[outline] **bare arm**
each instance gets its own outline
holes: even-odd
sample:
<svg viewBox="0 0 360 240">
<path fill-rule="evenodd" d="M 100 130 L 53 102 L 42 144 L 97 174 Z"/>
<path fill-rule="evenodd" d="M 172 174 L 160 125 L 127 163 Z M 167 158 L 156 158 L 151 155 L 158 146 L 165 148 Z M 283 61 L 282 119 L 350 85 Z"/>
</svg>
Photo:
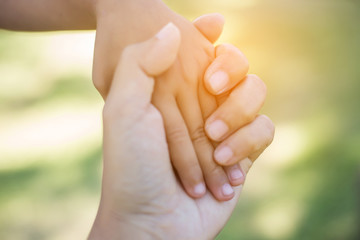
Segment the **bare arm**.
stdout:
<svg viewBox="0 0 360 240">
<path fill-rule="evenodd" d="M 106 99 L 117 63 L 122 51 L 127 45 L 144 41 L 153 35 L 169 22 L 175 23 L 181 33 L 181 42 L 177 58 L 174 64 L 161 76 L 155 87 L 153 98 L 153 103 L 162 114 L 169 144 L 169 148 L 172 162 L 186 191 L 193 197 L 201 197 L 205 192 L 205 184 L 219 201 L 229 200 L 235 195 L 229 183 L 229 179 L 231 168 L 223 168 L 214 162 L 213 158 L 214 148 L 204 132 L 204 121 L 218 107 L 216 99 L 205 90 L 203 78 L 206 68 L 214 58 L 217 52 L 209 40 L 190 22 L 169 9 L 161 0 L 0 0 L 0 28 L 16 30 L 36 31 L 93 29 L 97 29 L 94 58 L 93 73 L 93 80 L 96 87 L 102 95 Z M 241 66 L 244 71 L 236 75 L 236 83 L 245 77 L 248 68 L 245 60 Z M 218 24 L 210 24 L 207 28 L 214 29 L 219 28 Z M 230 128 L 225 126 L 226 134 L 230 134 Z M 222 127 L 221 134 L 225 135 Z M 248 117 L 246 119 L 251 121 L 253 119 Z"/>
<path fill-rule="evenodd" d="M 64 30 L 96 29 L 95 4 L 95 0 L 0 0 L 0 28 L 12 30 L 35 31 Z"/>
</svg>

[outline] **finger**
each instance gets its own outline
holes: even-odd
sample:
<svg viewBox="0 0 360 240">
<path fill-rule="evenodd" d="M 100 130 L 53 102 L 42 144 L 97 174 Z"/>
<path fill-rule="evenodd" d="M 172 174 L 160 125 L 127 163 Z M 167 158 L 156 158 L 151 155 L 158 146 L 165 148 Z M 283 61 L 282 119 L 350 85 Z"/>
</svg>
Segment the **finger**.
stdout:
<svg viewBox="0 0 360 240">
<path fill-rule="evenodd" d="M 174 24 L 169 23 L 154 37 L 144 42 L 126 47 L 123 52 L 115 73 L 107 102 L 114 102 L 124 114 L 128 111 L 132 109 L 136 111 L 140 108 L 145 107 L 150 103 L 154 84 L 154 80 L 152 77 L 160 74 L 170 67 L 174 62 L 179 48 L 180 40 L 180 32 Z"/>
<path fill-rule="evenodd" d="M 263 153 L 266 148 L 263 148 L 259 150 L 250 155 L 249 156 L 248 158 L 253 162 Z"/>
<path fill-rule="evenodd" d="M 206 191 L 206 189 L 201 169 L 189 135 L 186 126 L 173 96 L 168 96 L 165 94 L 154 94 L 153 101 L 154 104 L 163 115 L 165 131 L 167 136 L 168 145 L 172 163 L 186 191 L 191 197 L 198 198 L 204 195 Z"/>
<path fill-rule="evenodd" d="M 250 75 L 231 92 L 228 98 L 207 120 L 205 125 L 207 134 L 213 141 L 221 141 L 241 127 L 254 120 L 263 104 L 266 96 L 266 87 L 260 78 L 254 75 Z"/>
<path fill-rule="evenodd" d="M 216 149 L 214 153 L 214 157 L 216 162 L 221 165 L 227 166 L 235 164 L 241 160 L 246 158 L 254 153 L 261 152 L 269 146 L 273 139 L 275 130 L 274 126 L 272 122 L 267 116 L 263 115 L 259 115 L 254 121 L 240 129 L 222 142 Z"/>
<path fill-rule="evenodd" d="M 248 173 L 253 164 L 253 161 L 248 158 L 244 158 L 246 159 L 241 160 L 239 164 L 242 171 L 245 175 L 245 177 Z"/>
<path fill-rule="evenodd" d="M 147 74 L 151 76 L 155 76 L 159 75 L 169 68 L 174 62 L 177 56 L 180 45 L 181 40 L 180 31 L 173 23 L 169 23 L 158 32 L 155 37 L 148 41 L 143 44 L 148 46 L 144 48 L 150 48 L 146 55 L 139 56 L 140 64 L 143 69 Z"/>
<path fill-rule="evenodd" d="M 205 38 L 206 38 L 212 43 L 213 43 L 218 39 L 222 32 L 225 21 L 224 17 L 221 14 L 217 13 L 210 13 L 212 14 L 207 14 L 199 17 L 193 21 L 194 26 L 203 34 Z"/>
<path fill-rule="evenodd" d="M 245 179 L 245 175 L 242 170 L 239 163 L 235 163 L 234 165 L 229 166 L 225 166 L 224 169 L 232 186 L 238 186 L 244 183 Z"/>
<path fill-rule="evenodd" d="M 217 95 L 227 91 L 231 89 L 241 81 L 246 75 L 249 69 L 249 65 L 248 61 L 242 52 L 238 49 L 232 45 L 228 44 L 223 44 L 216 47 L 216 58 L 208 68 L 204 76 L 205 85 L 207 90 L 213 95 Z"/>
<path fill-rule="evenodd" d="M 222 94 L 222 96 L 217 96 L 216 99 L 211 95 L 206 90 L 204 86 L 203 81 L 199 81 L 199 100 L 201 108 L 203 119 L 207 119 L 216 109 L 221 102 L 225 100 L 228 96 L 228 92 Z M 224 170 L 228 178 L 229 183 L 233 186 L 238 186 L 242 184 L 243 184 L 245 178 L 244 178 L 240 168 L 238 164 L 236 164 L 232 166 L 227 166 L 223 167 Z M 218 144 L 217 142 L 216 142 L 212 142 L 212 145 L 215 149 Z"/>
<path fill-rule="evenodd" d="M 213 148 L 204 131 L 203 120 L 201 114 L 201 110 L 198 104 L 196 93 L 192 91 L 179 91 L 178 104 L 188 128 L 189 134 L 192 140 L 193 145 L 205 179 L 206 184 L 214 197 L 220 201 L 225 201 L 229 200 L 234 196 L 234 192 L 222 167 L 216 164 L 213 158 Z"/>
<path fill-rule="evenodd" d="M 199 103 L 201 108 L 202 116 L 203 119 L 207 119 L 218 107 L 218 105 L 215 97 L 211 95 L 207 92 L 203 83 L 204 82 L 199 82 L 199 89 L 198 93 L 199 99 Z"/>
</svg>

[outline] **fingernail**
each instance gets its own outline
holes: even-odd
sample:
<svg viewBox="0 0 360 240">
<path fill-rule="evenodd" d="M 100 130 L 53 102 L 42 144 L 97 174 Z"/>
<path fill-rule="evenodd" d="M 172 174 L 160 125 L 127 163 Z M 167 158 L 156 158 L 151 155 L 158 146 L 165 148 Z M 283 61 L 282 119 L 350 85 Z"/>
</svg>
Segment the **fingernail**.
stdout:
<svg viewBox="0 0 360 240">
<path fill-rule="evenodd" d="M 194 187 L 194 193 L 197 195 L 201 195 L 205 193 L 206 189 L 204 184 L 202 183 L 198 184 Z"/>
<path fill-rule="evenodd" d="M 212 89 L 215 93 L 221 93 L 221 92 L 226 86 L 229 80 L 228 75 L 226 72 L 222 71 L 218 71 L 214 73 L 210 76 L 209 83 Z"/>
<path fill-rule="evenodd" d="M 223 164 L 227 163 L 233 156 L 233 152 L 231 148 L 227 146 L 223 146 L 218 149 L 215 150 L 214 157 L 217 162 L 222 165 Z"/>
<path fill-rule="evenodd" d="M 221 120 L 217 120 L 213 122 L 206 127 L 207 132 L 209 136 L 212 140 L 220 140 L 229 130 L 228 126 Z"/>
<path fill-rule="evenodd" d="M 230 173 L 231 179 L 236 180 L 241 179 L 243 176 L 243 174 L 240 169 L 236 168 L 232 170 L 231 171 Z"/>
<path fill-rule="evenodd" d="M 253 163 L 252 162 L 249 158 L 247 158 L 245 159 L 240 162 L 240 166 L 243 172 L 247 174 Z"/>
<path fill-rule="evenodd" d="M 169 23 L 165 26 L 156 34 L 156 38 L 160 39 L 159 40 L 167 38 L 171 35 L 172 35 L 174 31 L 178 31 L 176 30 L 176 26 L 172 23 L 171 22 Z"/>
<path fill-rule="evenodd" d="M 222 193 L 226 196 L 232 195 L 234 192 L 233 188 L 229 185 L 231 184 L 225 183 L 222 187 Z"/>
</svg>

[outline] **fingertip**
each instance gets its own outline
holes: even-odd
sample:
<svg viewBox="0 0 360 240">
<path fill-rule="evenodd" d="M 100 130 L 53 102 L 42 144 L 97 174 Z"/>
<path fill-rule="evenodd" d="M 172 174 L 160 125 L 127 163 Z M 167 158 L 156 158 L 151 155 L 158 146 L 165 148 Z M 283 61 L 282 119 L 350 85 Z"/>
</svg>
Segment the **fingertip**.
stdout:
<svg viewBox="0 0 360 240">
<path fill-rule="evenodd" d="M 205 130 L 207 135 L 211 140 L 216 141 L 220 141 L 228 134 L 229 130 L 230 130 L 228 125 L 222 120 L 221 119 L 211 120 L 211 116 L 206 122 L 205 126 Z"/>
<path fill-rule="evenodd" d="M 212 13 L 211 15 L 215 18 L 217 19 L 217 23 L 221 26 L 224 26 L 225 22 L 225 18 L 222 14 L 218 13 Z"/>
<path fill-rule="evenodd" d="M 225 146 L 220 146 L 215 149 L 214 154 L 214 158 L 216 162 L 220 165 L 225 166 L 231 165 L 232 164 L 232 160 L 234 156 L 234 153 L 232 149 L 228 146 L 224 145 Z"/>
<path fill-rule="evenodd" d="M 224 16 L 218 13 L 213 13 L 209 14 L 203 15 L 197 18 L 193 21 L 194 26 L 203 34 L 205 38 L 207 38 L 210 42 L 214 43 L 219 37 L 222 33 L 225 20 Z"/>
<path fill-rule="evenodd" d="M 193 194 L 195 198 L 199 198 L 205 195 L 206 191 L 206 187 L 204 183 L 200 183 L 196 185 L 195 185 L 192 190 Z"/>
<path fill-rule="evenodd" d="M 170 22 L 159 31 L 155 36 L 155 37 L 146 42 L 145 41 L 146 49 L 147 48 L 143 54 L 142 58 L 140 59 L 140 63 L 143 69 L 147 74 L 151 76 L 155 76 L 159 75 L 168 69 L 174 62 L 177 56 L 181 41 L 181 36 L 180 31 L 174 24 Z"/>
<path fill-rule="evenodd" d="M 232 186 L 238 186 L 244 183 L 245 179 L 245 175 L 242 171 L 239 164 L 237 163 L 232 166 L 225 168 L 225 170 L 228 176 L 229 181 Z"/>
<path fill-rule="evenodd" d="M 226 201 L 230 200 L 235 196 L 235 192 L 229 180 L 224 168 L 218 166 L 221 170 L 221 175 L 215 172 L 212 172 L 212 175 L 207 177 L 206 179 L 206 183 L 210 192 L 211 192 L 215 199 L 219 201 Z"/>
<path fill-rule="evenodd" d="M 219 70 L 218 70 L 205 78 L 206 84 L 208 91 L 214 95 L 218 95 L 226 91 L 228 87 L 229 81 L 229 75 L 225 71 Z"/>
<path fill-rule="evenodd" d="M 193 198 L 200 198 L 204 196 L 206 192 L 206 186 L 204 182 L 203 181 L 196 183 L 191 183 L 190 184 L 189 179 L 186 179 L 182 178 L 181 180 L 186 191 L 189 196 Z"/>
<path fill-rule="evenodd" d="M 228 183 L 226 183 L 222 185 L 221 190 L 222 198 L 223 196 L 222 200 L 225 201 L 231 200 L 234 197 L 235 193 L 233 187 Z"/>
<path fill-rule="evenodd" d="M 222 44 L 216 47 L 216 57 L 207 69 L 205 75 L 204 79 L 206 88 L 210 93 L 214 95 L 218 95 L 223 93 L 231 89 L 242 81 L 245 77 L 249 69 L 249 63 L 247 59 L 243 53 L 238 49 L 234 46 L 230 44 Z"/>
<path fill-rule="evenodd" d="M 208 13 L 210 14 L 205 14 L 201 16 L 196 18 L 193 22 L 194 24 L 198 24 L 200 22 L 205 22 L 211 23 L 212 26 L 216 25 L 218 27 L 222 29 L 225 23 L 225 18 L 222 14 L 218 13 Z"/>
</svg>

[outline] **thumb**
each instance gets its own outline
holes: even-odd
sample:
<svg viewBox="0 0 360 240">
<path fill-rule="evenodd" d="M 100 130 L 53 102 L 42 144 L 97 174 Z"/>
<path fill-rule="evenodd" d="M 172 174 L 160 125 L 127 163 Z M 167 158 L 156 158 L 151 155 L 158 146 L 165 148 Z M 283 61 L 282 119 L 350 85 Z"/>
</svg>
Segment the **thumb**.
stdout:
<svg viewBox="0 0 360 240">
<path fill-rule="evenodd" d="M 217 13 L 213 13 L 211 14 L 207 14 L 199 17 L 193 21 L 194 26 L 202 33 L 204 37 L 208 39 L 211 43 L 214 43 L 220 36 L 223 30 L 223 28 L 225 21 L 224 17 L 221 14 Z"/>
<path fill-rule="evenodd" d="M 124 49 L 116 69 L 108 97 L 106 101 L 107 105 L 116 105 L 117 110 L 125 114 L 124 111 L 135 110 L 145 107 L 150 103 L 154 85 L 154 77 L 159 75 L 168 69 L 175 61 L 178 51 L 180 43 L 180 32 L 176 26 L 171 22 L 164 27 L 153 37 L 147 41 L 131 45 L 130 45 Z"/>
</svg>

